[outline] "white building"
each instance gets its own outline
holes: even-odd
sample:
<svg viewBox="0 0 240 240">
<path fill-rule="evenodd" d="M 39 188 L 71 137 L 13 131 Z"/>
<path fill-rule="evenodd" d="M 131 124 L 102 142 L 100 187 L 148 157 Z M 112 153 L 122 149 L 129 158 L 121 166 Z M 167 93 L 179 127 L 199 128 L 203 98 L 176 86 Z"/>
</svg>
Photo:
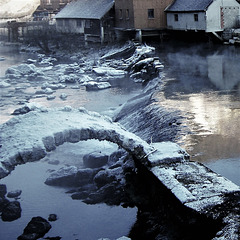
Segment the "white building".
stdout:
<svg viewBox="0 0 240 240">
<path fill-rule="evenodd" d="M 168 29 L 177 30 L 190 30 L 210 32 L 220 32 L 228 28 L 235 28 L 239 22 L 240 10 L 240 4 L 235 0 L 175 0 L 170 6 L 166 8 L 165 12 L 167 13 L 167 25 Z"/>
</svg>

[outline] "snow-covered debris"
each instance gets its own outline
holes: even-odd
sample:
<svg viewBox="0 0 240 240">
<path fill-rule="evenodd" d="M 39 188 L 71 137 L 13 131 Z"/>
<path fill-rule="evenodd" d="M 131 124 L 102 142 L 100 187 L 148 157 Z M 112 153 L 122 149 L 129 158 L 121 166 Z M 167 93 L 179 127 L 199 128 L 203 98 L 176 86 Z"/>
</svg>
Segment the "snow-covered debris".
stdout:
<svg viewBox="0 0 240 240">
<path fill-rule="evenodd" d="M 98 75 L 100 76 L 107 75 L 116 77 L 121 78 L 125 77 L 126 73 L 126 72 L 122 70 L 118 70 L 110 67 L 95 67 L 97 68 L 93 68 L 93 72 L 94 72 Z"/>
<path fill-rule="evenodd" d="M 87 91 L 100 90 L 107 89 L 105 88 L 110 88 L 111 86 L 112 85 L 108 82 L 99 82 L 91 81 L 89 82 L 88 82 L 85 84 L 86 88 Z"/>
<path fill-rule="evenodd" d="M 1 81 L 0 84 L 0 88 L 6 88 L 11 86 L 12 85 L 7 82 L 6 83 L 6 79 L 5 81 Z"/>
</svg>

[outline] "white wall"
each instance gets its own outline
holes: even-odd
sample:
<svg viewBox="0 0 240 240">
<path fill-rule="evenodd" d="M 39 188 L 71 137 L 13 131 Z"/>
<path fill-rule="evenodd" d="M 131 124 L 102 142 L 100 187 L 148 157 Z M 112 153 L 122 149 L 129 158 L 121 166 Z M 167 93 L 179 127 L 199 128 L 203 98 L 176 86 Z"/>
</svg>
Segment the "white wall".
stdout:
<svg viewBox="0 0 240 240">
<path fill-rule="evenodd" d="M 205 13 L 206 12 L 195 12 L 191 13 L 167 13 L 167 25 L 169 29 L 180 30 L 206 30 Z M 198 14 L 198 21 L 195 21 L 194 18 L 194 14 Z M 175 21 L 175 14 L 178 14 L 178 21 Z"/>
<path fill-rule="evenodd" d="M 208 32 L 217 31 L 221 31 L 225 28 L 231 28 L 235 27 L 238 17 L 240 14 L 240 4 L 235 0 L 215 0 L 209 7 L 207 10 L 206 14 L 207 26 L 206 31 Z M 223 9 L 223 17 L 224 21 L 221 25 L 221 6 Z"/>
</svg>

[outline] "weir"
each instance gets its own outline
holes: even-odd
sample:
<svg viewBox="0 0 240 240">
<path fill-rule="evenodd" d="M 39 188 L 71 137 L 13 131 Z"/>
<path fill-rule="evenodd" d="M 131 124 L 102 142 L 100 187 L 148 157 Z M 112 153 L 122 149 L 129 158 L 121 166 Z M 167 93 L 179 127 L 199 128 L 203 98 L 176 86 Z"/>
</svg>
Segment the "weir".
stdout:
<svg viewBox="0 0 240 240">
<path fill-rule="evenodd" d="M 183 214 L 191 212 L 191 214 L 205 217 L 214 221 L 221 222 L 222 229 L 216 235 L 213 239 L 226 239 L 237 240 L 240 236 L 240 187 L 236 185 L 229 180 L 215 173 L 200 163 L 190 161 L 190 157 L 187 152 L 176 144 L 171 142 L 162 142 L 149 144 L 134 134 L 129 132 L 119 124 L 106 117 L 94 112 L 88 112 L 85 108 L 75 109 L 68 107 L 53 109 L 41 107 L 34 107 L 33 110 L 26 114 L 15 117 L 0 126 L 0 155 L 1 159 L 0 168 L 0 179 L 6 176 L 13 170 L 16 165 L 39 160 L 45 156 L 49 152 L 66 142 L 74 143 L 91 139 L 106 140 L 117 144 L 131 154 L 139 166 L 152 178 L 158 181 L 183 209 Z"/>
</svg>

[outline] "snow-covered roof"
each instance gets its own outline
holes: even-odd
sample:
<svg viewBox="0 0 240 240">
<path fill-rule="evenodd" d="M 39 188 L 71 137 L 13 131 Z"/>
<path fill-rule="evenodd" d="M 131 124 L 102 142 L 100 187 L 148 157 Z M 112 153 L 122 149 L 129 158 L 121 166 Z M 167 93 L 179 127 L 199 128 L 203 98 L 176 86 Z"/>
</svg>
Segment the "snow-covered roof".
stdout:
<svg viewBox="0 0 240 240">
<path fill-rule="evenodd" d="M 101 19 L 114 5 L 114 0 L 78 0 L 76 1 L 74 0 L 64 7 L 55 17 L 56 19 L 67 18 L 90 19 Z"/>
<path fill-rule="evenodd" d="M 164 11 L 171 12 L 188 12 L 203 11 L 207 9 L 209 5 L 214 1 L 212 0 L 176 0 Z"/>
</svg>

